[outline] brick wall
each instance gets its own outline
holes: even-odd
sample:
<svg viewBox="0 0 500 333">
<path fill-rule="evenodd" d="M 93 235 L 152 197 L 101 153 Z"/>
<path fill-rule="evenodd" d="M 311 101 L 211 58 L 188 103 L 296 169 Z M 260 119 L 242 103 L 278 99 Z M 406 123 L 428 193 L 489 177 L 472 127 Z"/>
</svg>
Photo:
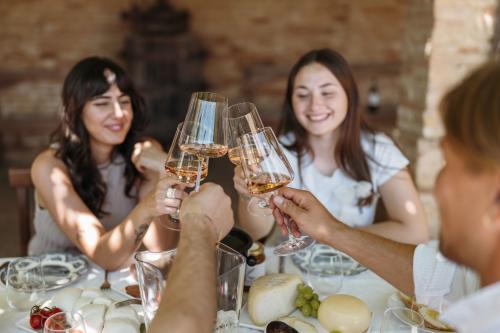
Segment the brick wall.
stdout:
<svg viewBox="0 0 500 333">
<path fill-rule="evenodd" d="M 400 39 L 403 32 L 406 1 L 400 0 L 371 1 L 327 0 L 302 1 L 288 0 L 265 1 L 187 0 L 171 0 L 175 7 L 190 10 L 192 31 L 199 37 L 209 53 L 203 73 L 212 90 L 226 94 L 233 101 L 252 100 L 259 106 L 267 122 L 274 122 L 278 119 L 287 74 L 291 66 L 301 54 L 313 48 L 332 47 L 344 54 L 354 67 L 363 97 L 373 77 L 378 80 L 383 104 L 396 105 L 399 98 L 399 74 L 401 46 Z M 112 0 L 107 1 L 87 0 L 0 1 L 0 60 L 0 119 L 15 117 L 23 119 L 56 117 L 59 107 L 59 95 L 63 78 L 71 66 L 82 57 L 98 54 L 119 60 L 129 28 L 119 15 L 131 6 L 132 1 Z M 3 141 L 8 145 L 20 139 L 4 135 Z M 153 0 L 136 2 L 145 7 L 152 4 Z M 45 135 L 33 141 L 39 145 L 45 142 Z"/>
</svg>

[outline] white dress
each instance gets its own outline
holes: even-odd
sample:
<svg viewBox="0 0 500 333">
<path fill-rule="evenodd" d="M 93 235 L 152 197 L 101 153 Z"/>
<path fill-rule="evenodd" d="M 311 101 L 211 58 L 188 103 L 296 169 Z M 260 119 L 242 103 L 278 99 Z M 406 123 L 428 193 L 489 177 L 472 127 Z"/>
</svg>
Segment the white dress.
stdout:
<svg viewBox="0 0 500 333">
<path fill-rule="evenodd" d="M 137 202 L 136 199 L 127 197 L 124 193 L 126 182 L 124 175 L 125 167 L 125 162 L 123 156 L 119 155 L 112 162 L 103 167 L 99 167 L 99 171 L 103 180 L 107 185 L 107 190 L 103 208 L 108 214 L 99 219 L 107 231 L 110 230 L 124 220 L 124 219 L 135 206 Z M 34 227 L 35 233 L 30 241 L 28 248 L 29 255 L 39 255 L 47 253 L 62 252 L 69 252 L 78 253 L 79 251 L 71 241 L 54 221 L 48 210 L 41 208 L 36 199 L 35 193 L 35 200 Z M 136 191 L 133 188 L 132 195 Z"/>
<path fill-rule="evenodd" d="M 368 165 L 371 173 L 372 183 L 364 181 L 359 182 L 351 178 L 340 169 L 336 169 L 332 175 L 324 175 L 319 172 L 307 156 L 303 157 L 301 162 L 302 172 L 302 183 L 299 176 L 298 159 L 295 153 L 283 147 L 286 156 L 292 166 L 295 176 L 289 187 L 308 190 L 327 208 L 332 215 L 345 224 L 355 227 L 366 226 L 373 223 L 378 199 L 379 188 L 388 180 L 410 163 L 387 135 L 378 133 L 374 135 L 365 133 L 361 137 L 361 146 L 368 157 Z M 360 207 L 357 200 L 368 197 L 372 191 L 376 194 L 370 205 Z M 280 140 L 283 144 L 291 144 L 293 136 L 281 137 Z"/>
<path fill-rule="evenodd" d="M 379 197 L 378 193 L 381 186 L 398 172 L 410 163 L 387 135 L 379 133 L 363 133 L 361 137 L 361 146 L 368 158 L 368 165 L 371 176 L 371 182 L 354 180 L 339 168 L 334 171 L 332 175 L 324 175 L 316 169 L 309 156 L 304 156 L 301 161 L 301 167 L 302 179 L 300 178 L 297 154 L 283 147 L 286 156 L 290 163 L 295 175 L 294 179 L 288 186 L 292 188 L 302 189 L 310 191 L 328 210 L 336 219 L 352 227 L 360 227 L 373 224 L 377 204 Z M 315 257 L 322 254 L 329 253 L 337 254 L 342 264 L 343 275 L 352 275 L 364 271 L 365 268 L 348 256 L 324 244 L 320 244 L 292 256 L 292 262 L 304 272 L 308 270 L 309 262 L 315 261 L 311 256 Z M 277 227 L 268 240 L 268 244 L 280 243 L 283 239 L 278 232 Z M 293 135 L 280 136 L 280 143 L 287 145 L 294 141 Z M 374 193 L 372 202 L 364 206 L 358 206 L 359 200 L 367 197 Z M 311 268 L 315 271 L 320 268 Z"/>
</svg>

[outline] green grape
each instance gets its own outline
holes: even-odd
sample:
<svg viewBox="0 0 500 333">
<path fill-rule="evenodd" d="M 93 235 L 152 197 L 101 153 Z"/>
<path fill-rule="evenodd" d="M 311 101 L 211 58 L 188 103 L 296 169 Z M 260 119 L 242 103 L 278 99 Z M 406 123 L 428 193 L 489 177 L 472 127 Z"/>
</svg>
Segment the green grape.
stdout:
<svg viewBox="0 0 500 333">
<path fill-rule="evenodd" d="M 319 301 L 319 298 L 318 294 L 314 293 L 313 294 L 313 299 Z"/>
<path fill-rule="evenodd" d="M 299 293 L 303 292 L 305 287 L 306 286 L 302 283 L 301 283 L 297 285 L 297 289 Z"/>
<path fill-rule="evenodd" d="M 314 309 L 314 307 L 311 313 L 311 317 L 316 318 L 318 317 L 318 313 L 317 309 Z"/>
<path fill-rule="evenodd" d="M 312 299 L 310 303 L 311 307 L 315 310 L 317 310 L 319 308 L 320 304 L 320 302 L 314 299 Z"/>
<path fill-rule="evenodd" d="M 306 303 L 302 306 L 301 311 L 304 316 L 310 316 L 312 311 L 312 309 L 310 305 Z"/>
<path fill-rule="evenodd" d="M 311 293 L 307 292 L 305 292 L 303 296 L 303 298 L 309 301 L 313 299 L 313 295 Z"/>
<path fill-rule="evenodd" d="M 301 307 L 306 303 L 306 301 L 303 297 L 299 295 L 296 299 L 295 302 L 295 306 L 300 308 Z"/>
<path fill-rule="evenodd" d="M 313 294 L 313 289 L 309 286 L 305 287 L 304 290 L 305 294 L 306 292 L 312 294 Z"/>
<path fill-rule="evenodd" d="M 334 330 L 329 333 L 343 333 L 339 330 Z"/>
</svg>

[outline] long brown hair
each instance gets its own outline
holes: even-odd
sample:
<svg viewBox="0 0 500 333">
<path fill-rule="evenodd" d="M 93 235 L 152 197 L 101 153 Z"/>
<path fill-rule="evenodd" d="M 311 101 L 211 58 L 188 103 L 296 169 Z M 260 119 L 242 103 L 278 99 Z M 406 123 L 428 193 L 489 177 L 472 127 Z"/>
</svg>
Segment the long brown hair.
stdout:
<svg viewBox="0 0 500 333">
<path fill-rule="evenodd" d="M 484 64 L 474 71 L 461 82 L 447 93 L 442 99 L 440 107 L 446 132 L 451 138 L 459 144 L 475 167 L 487 166 L 500 168 L 500 61 L 495 61 Z"/>
<path fill-rule="evenodd" d="M 299 175 L 302 181 L 301 166 L 303 157 L 308 153 L 314 160 L 314 153 L 309 145 L 307 132 L 298 121 L 293 110 L 292 98 L 296 76 L 301 69 L 309 64 L 316 63 L 323 65 L 338 79 L 347 96 L 348 104 L 346 117 L 337 130 L 339 130 L 338 141 L 334 150 L 335 161 L 344 172 L 356 181 L 367 181 L 371 183 L 371 175 L 366 155 L 361 146 L 361 131 L 373 132 L 362 118 L 359 103 L 359 96 L 358 89 L 351 70 L 346 60 L 336 51 L 326 48 L 311 51 L 302 56 L 291 69 L 288 79 L 279 133 L 283 135 L 293 134 L 294 142 L 284 146 L 296 153 L 298 157 Z M 362 205 L 371 203 L 371 198 L 360 203 Z"/>
<path fill-rule="evenodd" d="M 128 197 L 133 197 L 132 191 L 137 179 L 142 179 L 141 175 L 132 163 L 130 158 L 139 134 L 146 126 L 146 111 L 144 99 L 139 95 L 126 72 L 117 64 L 106 58 L 90 57 L 79 61 L 69 72 L 64 82 L 62 93 L 63 116 L 58 128 L 51 136 L 51 142 L 57 143 L 56 154 L 64 163 L 68 169 L 72 183 L 76 191 L 86 205 L 96 216 L 101 217 L 107 213 L 102 210 L 107 189 L 96 164 L 91 155 L 89 135 L 81 118 L 82 111 L 86 103 L 94 97 L 102 94 L 109 90 L 111 85 L 106 78 L 105 71 L 109 71 L 115 75 L 115 82 L 122 93 L 130 97 L 133 111 L 133 118 L 131 126 L 123 143 L 115 147 L 114 153 L 123 155 L 125 162 L 125 175 L 126 180 L 125 193 Z"/>
</svg>

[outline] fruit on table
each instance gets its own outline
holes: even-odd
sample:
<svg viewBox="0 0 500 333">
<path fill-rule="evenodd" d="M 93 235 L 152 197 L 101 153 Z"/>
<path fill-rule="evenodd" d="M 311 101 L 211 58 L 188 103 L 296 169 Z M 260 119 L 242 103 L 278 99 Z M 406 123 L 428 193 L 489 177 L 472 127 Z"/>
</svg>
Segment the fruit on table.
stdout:
<svg viewBox="0 0 500 333">
<path fill-rule="evenodd" d="M 295 308 L 295 300 L 298 294 L 297 287 L 302 281 L 298 275 L 281 273 L 279 274 L 271 274 L 260 277 L 256 279 L 250 288 L 248 299 L 248 310 L 249 316 L 253 323 L 257 325 L 262 326 L 271 321 L 290 314 Z"/>
<path fill-rule="evenodd" d="M 295 300 L 295 306 L 299 308 L 304 316 L 317 318 L 317 312 L 320 305 L 319 296 L 315 293 L 311 287 L 304 285 L 306 284 L 301 283 L 297 287 L 298 294 Z"/>
<path fill-rule="evenodd" d="M 45 323 L 46 319 L 53 315 L 62 311 L 60 308 L 55 306 L 51 307 L 42 307 L 38 305 L 35 305 L 31 308 L 30 313 L 30 317 L 29 321 L 30 325 L 33 329 L 41 329 Z"/>
<path fill-rule="evenodd" d="M 362 300 L 350 295 L 337 294 L 330 296 L 322 301 L 318 311 L 318 319 L 321 325 L 329 332 L 336 331 L 344 333 L 361 333 L 366 331 L 370 325 L 372 315 L 370 310 L 366 304 Z"/>
</svg>

